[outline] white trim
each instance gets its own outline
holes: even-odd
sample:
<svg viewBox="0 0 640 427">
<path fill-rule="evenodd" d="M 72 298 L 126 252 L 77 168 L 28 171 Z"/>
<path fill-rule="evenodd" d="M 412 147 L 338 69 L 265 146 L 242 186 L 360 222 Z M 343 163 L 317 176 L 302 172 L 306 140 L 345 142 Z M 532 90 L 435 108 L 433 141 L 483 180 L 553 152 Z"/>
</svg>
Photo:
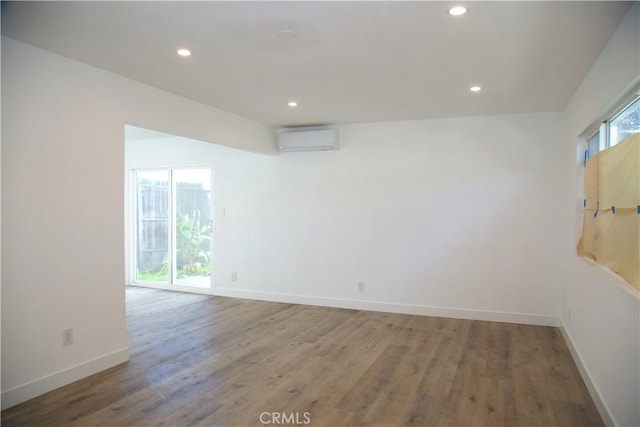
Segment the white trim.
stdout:
<svg viewBox="0 0 640 427">
<path fill-rule="evenodd" d="M 128 361 L 129 359 L 129 353 L 128 346 L 124 348 L 99 357 L 42 377 L 31 381 L 25 384 L 3 391 L 1 395 L 1 405 L 2 411 L 6 409 L 48 392 L 92 375 Z"/>
<path fill-rule="evenodd" d="M 134 282 L 127 285 L 128 286 L 164 290 L 178 292 L 183 292 L 201 294 L 213 296 L 216 294 L 209 288 L 203 288 L 181 285 L 160 283 L 150 282 Z"/>
<path fill-rule="evenodd" d="M 216 287 L 212 290 L 214 295 L 267 301 L 328 307 L 406 314 L 473 320 L 489 321 L 558 327 L 560 323 L 558 317 L 534 314 L 492 311 L 461 308 L 447 308 L 443 307 L 361 300 L 299 295 L 267 292 L 223 287 Z"/>
<path fill-rule="evenodd" d="M 577 368 L 598 411 L 602 419 L 606 426 L 611 427 L 617 426 L 611 412 L 598 389 L 578 350 L 575 346 L 568 331 L 566 329 L 563 322 L 559 328 L 570 352 Z"/>
</svg>

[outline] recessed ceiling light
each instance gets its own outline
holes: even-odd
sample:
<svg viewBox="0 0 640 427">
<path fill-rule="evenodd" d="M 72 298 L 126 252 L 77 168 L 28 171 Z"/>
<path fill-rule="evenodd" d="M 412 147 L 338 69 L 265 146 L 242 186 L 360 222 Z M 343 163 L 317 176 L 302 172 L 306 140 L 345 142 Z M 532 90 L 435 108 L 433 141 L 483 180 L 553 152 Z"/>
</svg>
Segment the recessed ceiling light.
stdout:
<svg viewBox="0 0 640 427">
<path fill-rule="evenodd" d="M 459 16 L 464 14 L 468 11 L 467 10 L 465 7 L 461 6 L 454 6 L 456 7 L 452 7 L 449 11 L 449 14 L 453 16 Z"/>
<path fill-rule="evenodd" d="M 298 106 L 298 103 L 295 101 L 289 101 L 287 105 L 292 108 L 294 108 Z"/>
<path fill-rule="evenodd" d="M 290 40 L 295 39 L 297 35 L 294 31 L 290 30 L 279 30 L 276 35 L 279 39 L 284 40 Z"/>
<path fill-rule="evenodd" d="M 191 56 L 191 52 L 189 49 L 183 48 L 181 48 L 177 50 L 177 54 L 180 56 L 185 57 Z"/>
<path fill-rule="evenodd" d="M 474 92 L 478 92 L 482 90 L 482 88 L 481 87 L 476 85 L 477 86 L 474 86 L 470 87 L 470 91 Z"/>
</svg>

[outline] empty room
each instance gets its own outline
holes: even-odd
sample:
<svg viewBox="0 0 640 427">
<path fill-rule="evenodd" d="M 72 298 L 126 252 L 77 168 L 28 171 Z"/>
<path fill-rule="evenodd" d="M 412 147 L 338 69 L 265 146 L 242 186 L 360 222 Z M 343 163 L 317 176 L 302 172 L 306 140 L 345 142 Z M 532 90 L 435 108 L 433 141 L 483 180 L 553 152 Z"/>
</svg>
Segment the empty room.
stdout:
<svg viewBox="0 0 640 427">
<path fill-rule="evenodd" d="M 1 422 L 3 426 L 231 426 L 298 425 L 325 426 L 640 426 L 640 3 L 616 1 L 570 2 L 309 1 L 275 2 L 51 2 L 2 1 L 1 88 Z"/>
</svg>

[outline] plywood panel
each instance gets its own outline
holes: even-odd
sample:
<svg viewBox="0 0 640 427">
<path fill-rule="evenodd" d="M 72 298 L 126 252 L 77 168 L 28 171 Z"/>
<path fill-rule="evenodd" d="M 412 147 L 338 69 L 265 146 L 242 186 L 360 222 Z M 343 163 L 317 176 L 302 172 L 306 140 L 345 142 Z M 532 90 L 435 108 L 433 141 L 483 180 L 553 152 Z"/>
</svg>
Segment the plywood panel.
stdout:
<svg viewBox="0 0 640 427">
<path fill-rule="evenodd" d="M 634 287 L 640 288 L 640 215 L 637 210 L 640 203 L 640 133 L 626 139 L 615 146 L 603 151 L 589 159 L 585 168 L 585 204 L 583 218 L 583 232 L 577 248 L 579 254 L 590 258 L 618 274 Z"/>
</svg>

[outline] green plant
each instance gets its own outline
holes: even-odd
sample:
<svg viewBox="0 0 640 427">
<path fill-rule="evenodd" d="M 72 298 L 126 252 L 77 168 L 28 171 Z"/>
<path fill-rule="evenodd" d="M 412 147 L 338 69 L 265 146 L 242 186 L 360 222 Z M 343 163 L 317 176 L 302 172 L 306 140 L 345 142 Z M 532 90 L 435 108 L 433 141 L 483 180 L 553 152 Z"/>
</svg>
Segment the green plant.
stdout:
<svg viewBox="0 0 640 427">
<path fill-rule="evenodd" d="M 165 258 L 162 265 L 157 270 L 150 270 L 138 273 L 137 279 L 138 281 L 161 282 L 165 282 L 169 281 L 168 266 L 168 260 Z M 206 263 L 199 265 L 199 263 L 192 263 L 187 271 L 181 266 L 176 272 L 176 279 L 180 280 L 192 276 L 209 276 L 211 273 L 211 268 L 209 263 Z"/>
<path fill-rule="evenodd" d="M 197 263 L 209 264 L 209 248 L 211 225 L 209 224 L 202 225 L 200 211 L 196 210 L 191 217 L 187 214 L 181 215 L 178 219 L 176 226 L 176 241 L 177 263 L 183 270 L 188 271 L 195 270 L 201 267 Z"/>
<path fill-rule="evenodd" d="M 138 273 L 137 279 L 140 281 L 164 282 L 167 282 L 168 276 L 166 269 L 162 269 L 158 271 L 147 271 Z"/>
</svg>

